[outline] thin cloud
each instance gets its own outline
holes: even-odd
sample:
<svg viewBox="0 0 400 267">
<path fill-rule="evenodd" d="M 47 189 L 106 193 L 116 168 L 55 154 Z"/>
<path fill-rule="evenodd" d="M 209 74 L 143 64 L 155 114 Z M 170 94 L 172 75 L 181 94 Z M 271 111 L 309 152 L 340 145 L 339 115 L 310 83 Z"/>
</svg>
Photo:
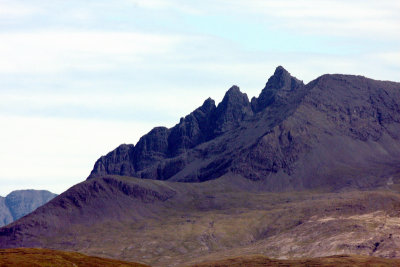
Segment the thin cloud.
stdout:
<svg viewBox="0 0 400 267">
<path fill-rule="evenodd" d="M 0 57 L 2 60 L 0 63 L 0 72 L 7 73 L 16 73 L 32 72 L 36 73 L 45 72 L 57 72 L 68 69 L 81 70 L 99 70 L 110 69 L 125 61 L 136 62 L 148 55 L 159 55 L 168 54 L 184 38 L 172 35 L 165 35 L 149 34 L 126 32 L 47 32 L 21 33 L 0 33 Z"/>
<path fill-rule="evenodd" d="M 21 17 L 25 17 L 41 13 L 41 9 L 37 7 L 16 1 L 0 0 L 0 19 L 21 19 Z"/>
<path fill-rule="evenodd" d="M 173 9 L 182 12 L 192 13 L 191 9 L 196 11 L 194 12 L 205 16 L 210 15 L 233 16 L 239 18 L 246 18 L 246 20 L 253 20 L 265 23 L 268 27 L 277 28 L 283 27 L 289 30 L 295 31 L 299 33 L 344 36 L 355 36 L 362 37 L 367 34 L 370 38 L 374 36 L 381 36 L 399 39 L 398 34 L 400 30 L 400 5 L 398 1 L 375 1 L 369 0 L 365 1 L 329 0 L 283 0 L 279 1 L 263 0 L 229 0 L 207 1 L 191 4 L 189 9 L 184 2 L 177 0 L 168 0 L 164 1 L 152 0 L 131 0 L 140 7 L 144 8 L 159 9 Z"/>
</svg>

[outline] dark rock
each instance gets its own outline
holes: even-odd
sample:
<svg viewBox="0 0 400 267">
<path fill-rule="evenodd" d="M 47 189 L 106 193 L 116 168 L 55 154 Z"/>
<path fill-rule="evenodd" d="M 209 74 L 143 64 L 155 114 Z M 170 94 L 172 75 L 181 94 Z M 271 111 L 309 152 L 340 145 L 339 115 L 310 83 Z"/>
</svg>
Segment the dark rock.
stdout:
<svg viewBox="0 0 400 267">
<path fill-rule="evenodd" d="M 122 144 L 114 150 L 110 152 L 106 155 L 97 160 L 91 173 L 91 176 L 100 176 L 105 175 L 110 173 L 114 174 L 130 176 L 134 175 L 135 171 L 132 163 L 133 161 L 134 146 L 130 145 Z"/>
<path fill-rule="evenodd" d="M 214 133 L 217 135 L 226 132 L 239 126 L 241 121 L 252 116 L 253 114 L 250 103 L 246 94 L 242 93 L 238 86 L 232 86 L 226 93 L 221 103 L 219 104 L 214 113 L 212 119 L 214 126 Z"/>
<path fill-rule="evenodd" d="M 133 157 L 131 161 L 134 167 L 134 170 L 138 171 L 142 170 L 154 162 L 160 160 L 165 159 L 168 154 L 168 142 L 169 130 L 164 127 L 157 127 L 152 129 L 149 133 L 141 138 L 137 144 L 134 149 Z"/>
<path fill-rule="evenodd" d="M 231 87 L 217 107 L 212 99 L 207 99 L 203 105 L 184 118 L 171 129 L 157 127 L 148 134 L 142 137 L 136 146 L 131 145 L 123 149 L 119 148 L 98 160 L 89 178 L 112 174 L 185 182 L 199 182 L 215 179 L 229 172 L 237 173 L 252 180 L 265 180 L 270 190 L 276 191 L 303 188 L 328 187 L 332 188 L 351 187 L 361 188 L 383 185 L 390 175 L 398 170 L 400 151 L 400 83 L 377 81 L 360 76 L 344 75 L 324 75 L 306 85 L 294 77 L 282 67 L 278 67 L 268 81 L 258 98 L 253 98 L 250 104 L 246 95 L 236 86 Z"/>
<path fill-rule="evenodd" d="M 215 109 L 216 109 L 214 100 L 208 98 L 203 104 L 203 105 L 184 118 L 181 122 L 171 129 L 171 132 L 168 138 L 169 151 L 171 157 L 176 156 L 184 152 L 188 149 L 192 148 L 199 144 L 208 140 L 212 137 L 211 117 Z"/>
<path fill-rule="evenodd" d="M 289 72 L 282 67 L 278 66 L 275 71 L 273 76 L 270 77 L 265 87 L 260 94 L 258 98 L 253 98 L 251 102 L 252 107 L 255 113 L 261 111 L 271 104 L 276 101 L 281 102 L 284 104 L 285 100 L 289 97 L 292 92 L 304 86 L 303 82 L 292 76 L 291 76 Z"/>
</svg>

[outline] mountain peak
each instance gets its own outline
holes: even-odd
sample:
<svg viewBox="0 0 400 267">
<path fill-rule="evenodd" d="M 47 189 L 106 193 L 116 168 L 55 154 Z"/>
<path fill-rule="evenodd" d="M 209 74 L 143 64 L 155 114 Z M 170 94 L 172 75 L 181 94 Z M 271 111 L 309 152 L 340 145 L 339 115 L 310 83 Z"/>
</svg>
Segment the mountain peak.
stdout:
<svg viewBox="0 0 400 267">
<path fill-rule="evenodd" d="M 233 128 L 238 126 L 240 122 L 246 117 L 253 115 L 251 108 L 249 100 L 246 94 L 241 92 L 239 86 L 233 85 L 226 93 L 223 99 L 219 104 L 214 115 L 213 120 L 216 124 L 215 129 L 217 134 L 227 131 Z"/>
<path fill-rule="evenodd" d="M 277 75 L 279 75 L 283 73 L 287 74 L 291 75 L 290 74 L 283 66 L 280 65 L 276 67 L 274 74 L 274 76 Z"/>
<path fill-rule="evenodd" d="M 291 91 L 298 87 L 299 85 L 303 85 L 302 81 L 301 81 L 294 77 L 285 69 L 281 66 L 278 66 L 275 71 L 273 76 L 270 77 L 263 91 L 266 89 L 283 90 Z"/>
<path fill-rule="evenodd" d="M 200 109 L 204 112 L 209 112 L 215 108 L 216 107 L 215 102 L 213 99 L 209 97 L 210 98 L 208 98 L 204 101 L 202 105 L 199 109 Z"/>
<path fill-rule="evenodd" d="M 228 94 L 234 93 L 241 92 L 239 87 L 236 85 L 235 85 L 231 86 L 231 88 L 225 93 Z"/>
<path fill-rule="evenodd" d="M 286 69 L 279 65 L 275 70 L 274 74 L 267 81 L 266 85 L 260 94 L 258 98 L 252 98 L 252 107 L 255 112 L 259 112 L 274 102 L 277 98 L 284 99 L 288 97 L 288 93 L 295 90 L 300 87 L 304 86 L 304 83 L 291 75 Z"/>
<path fill-rule="evenodd" d="M 247 95 L 247 94 L 241 92 L 239 87 L 235 85 L 233 85 L 225 94 L 224 98 L 218 106 L 219 106 L 224 103 L 231 102 L 229 103 L 235 102 L 248 103 L 249 101 Z"/>
</svg>

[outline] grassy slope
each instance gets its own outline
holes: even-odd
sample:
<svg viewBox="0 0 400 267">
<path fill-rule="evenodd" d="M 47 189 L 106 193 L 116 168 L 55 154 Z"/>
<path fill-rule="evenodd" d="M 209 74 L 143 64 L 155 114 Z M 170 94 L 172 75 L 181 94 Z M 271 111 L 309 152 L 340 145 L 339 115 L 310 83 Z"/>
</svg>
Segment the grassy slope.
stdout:
<svg viewBox="0 0 400 267">
<path fill-rule="evenodd" d="M 140 260 L 152 265 L 161 266 L 176 264 L 194 263 L 199 260 L 216 259 L 231 256 L 259 253 L 275 258 L 312 257 L 346 253 L 394 257 L 393 252 L 399 247 L 398 238 L 400 195 L 389 191 L 344 192 L 340 193 L 309 192 L 270 193 L 232 190 L 225 188 L 221 192 L 215 182 L 210 186 L 203 183 L 202 190 L 185 188 L 193 198 L 182 196 L 180 205 L 173 203 L 160 214 L 160 218 L 155 218 L 132 222 L 114 222 L 98 224 L 88 229 L 79 227 L 74 230 L 76 236 L 71 236 L 72 249 L 94 255 L 117 258 L 131 261 Z M 99 242 L 99 235 L 108 237 Z M 375 250 L 375 242 L 381 243 Z M 54 243 L 50 239 L 47 244 Z M 67 239 L 62 240 L 68 244 Z"/>
<path fill-rule="evenodd" d="M 4 249 L 0 250 L 0 266 L 36 267 L 51 266 L 91 266 L 95 267 L 99 266 L 108 267 L 116 266 L 125 267 L 146 267 L 147 265 L 103 258 L 98 257 L 86 256 L 86 255 L 74 252 L 59 251 L 46 249 L 28 248 L 20 248 L 16 249 Z"/>
<path fill-rule="evenodd" d="M 257 267 L 280 266 L 304 267 L 308 266 L 319 267 L 350 266 L 356 267 L 367 266 L 400 266 L 400 260 L 396 259 L 386 259 L 374 257 L 352 255 L 350 256 L 345 255 L 343 256 L 333 256 L 329 257 L 305 259 L 291 260 L 278 260 L 272 259 L 262 256 L 249 256 L 239 257 L 204 263 L 194 265 L 191 267 L 243 267 L 248 266 Z"/>
<path fill-rule="evenodd" d="M 195 264 L 199 262 L 243 255 L 259 254 L 274 258 L 286 258 L 317 257 L 344 254 L 359 254 L 383 257 L 400 257 L 400 196 L 394 184 L 390 189 L 371 191 L 358 191 L 330 193 L 319 191 L 273 193 L 257 190 L 261 184 L 253 184 L 248 181 L 230 176 L 226 178 L 231 182 L 227 183 L 222 179 L 198 184 L 170 183 L 121 177 L 114 178 L 127 184 L 142 184 L 161 192 L 166 190 L 157 188 L 166 187 L 176 192 L 176 196 L 168 201 L 145 204 L 149 207 L 147 217 L 114 217 L 105 213 L 101 220 L 90 221 L 90 224 L 78 223 L 71 223 L 50 233 L 42 232 L 37 236 L 40 240 L 43 247 L 81 252 L 87 254 L 136 262 L 140 261 L 153 266 L 167 266 Z M 137 197 L 130 201 L 121 202 L 121 212 L 125 214 L 140 212 Z M 37 213 L 23 220 L 27 225 L 44 216 L 49 219 L 49 209 L 43 209 L 43 214 Z M 83 206 L 100 201 L 97 197 L 78 204 Z M 112 192 L 118 199 L 122 199 L 115 187 Z M 99 204 L 107 203 L 114 198 L 107 198 Z M 31 238 L 25 234 L 24 239 Z M 112 207 L 117 210 L 118 206 Z"/>
</svg>

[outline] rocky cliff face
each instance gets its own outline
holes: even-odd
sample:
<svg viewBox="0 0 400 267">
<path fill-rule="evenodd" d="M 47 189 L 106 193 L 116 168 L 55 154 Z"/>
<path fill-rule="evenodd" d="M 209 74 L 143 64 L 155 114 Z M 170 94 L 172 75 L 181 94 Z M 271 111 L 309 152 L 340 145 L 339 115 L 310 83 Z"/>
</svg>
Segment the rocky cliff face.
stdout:
<svg viewBox="0 0 400 267">
<path fill-rule="evenodd" d="M 46 203 L 57 195 L 48 191 L 42 190 L 18 190 L 10 193 L 4 198 L 0 196 L 0 226 L 6 225 L 16 220 L 33 211 L 40 206 Z"/>
<path fill-rule="evenodd" d="M 239 174 L 253 180 L 267 179 L 271 190 L 281 190 L 325 186 L 355 186 L 362 187 L 386 183 L 392 173 L 397 171 L 400 152 L 399 132 L 400 126 L 400 83 L 377 81 L 360 76 L 342 75 L 324 75 L 306 85 L 280 66 L 275 71 L 258 97 L 251 100 L 235 86 L 229 89 L 217 107 L 212 99 L 207 99 L 203 105 L 187 116 L 171 129 L 159 127 L 142 137 L 136 145 L 122 145 L 97 161 L 88 179 L 109 174 L 124 175 L 143 178 L 190 182 L 199 182 L 217 178 L 224 174 L 231 172 Z M 372 170 L 379 179 L 372 181 L 365 175 L 357 180 L 361 170 L 368 170 L 369 174 Z M 333 179 L 333 175 L 342 177 Z"/>
<path fill-rule="evenodd" d="M 163 180 L 174 179 L 193 181 L 201 181 L 216 178 L 216 174 L 224 174 L 232 164 L 220 159 L 210 159 L 212 164 L 220 170 L 211 175 L 201 170 L 196 170 L 198 174 L 190 173 L 182 177 L 178 174 L 197 159 L 202 159 L 215 156 L 214 150 L 223 150 L 227 139 L 232 140 L 232 132 L 237 131 L 247 122 L 253 122 L 260 117 L 259 113 L 267 107 L 287 105 L 289 110 L 297 99 L 292 100 L 303 92 L 304 84 L 293 77 L 282 67 L 278 67 L 273 75 L 269 80 L 258 98 L 253 98 L 251 104 L 246 94 L 242 93 L 238 86 L 232 86 L 226 93 L 222 101 L 217 107 L 213 99 L 207 99 L 203 105 L 184 118 L 172 128 L 159 127 L 155 128 L 146 135 L 142 137 L 136 145 L 122 145 L 97 161 L 89 178 L 110 174 L 124 175 Z M 281 113 L 274 116 L 281 121 L 287 114 L 284 106 Z M 207 148 L 196 149 L 201 144 L 208 144 Z M 205 165 L 199 168 L 211 169 Z M 214 140 L 221 140 L 215 144 Z"/>
</svg>

